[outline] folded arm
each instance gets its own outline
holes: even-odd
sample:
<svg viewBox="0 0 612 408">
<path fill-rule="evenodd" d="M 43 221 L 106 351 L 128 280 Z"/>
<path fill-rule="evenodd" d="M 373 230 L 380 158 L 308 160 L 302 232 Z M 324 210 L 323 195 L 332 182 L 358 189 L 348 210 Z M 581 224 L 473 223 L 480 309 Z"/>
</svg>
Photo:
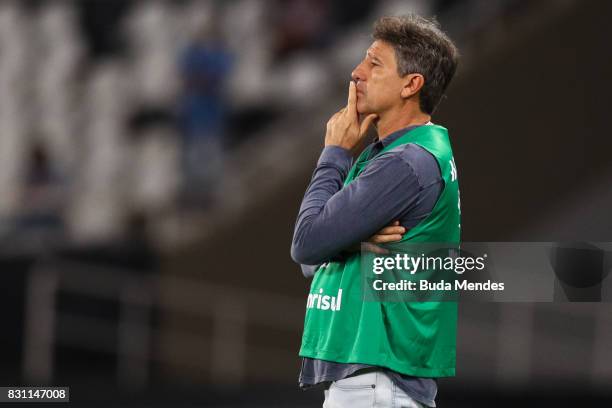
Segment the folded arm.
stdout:
<svg viewBox="0 0 612 408">
<path fill-rule="evenodd" d="M 411 166 L 396 154 L 382 156 L 374 160 L 359 177 L 346 187 L 341 187 L 351 164 L 351 158 L 348 150 L 335 146 L 328 146 L 323 151 L 302 202 L 295 228 L 291 250 L 292 258 L 298 263 L 308 265 L 316 265 L 337 257 L 344 250 L 360 242 L 364 241 L 415 206 L 420 188 L 418 181 Z"/>
</svg>

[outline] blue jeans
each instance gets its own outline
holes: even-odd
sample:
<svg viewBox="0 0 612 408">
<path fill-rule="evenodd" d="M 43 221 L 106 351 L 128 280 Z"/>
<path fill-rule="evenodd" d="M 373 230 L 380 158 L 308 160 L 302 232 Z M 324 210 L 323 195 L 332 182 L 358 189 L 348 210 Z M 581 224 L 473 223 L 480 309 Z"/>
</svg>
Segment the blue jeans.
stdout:
<svg viewBox="0 0 612 408">
<path fill-rule="evenodd" d="M 424 406 L 413 399 L 395 385 L 389 376 L 381 371 L 373 371 L 348 377 L 344 379 L 332 382 L 329 388 L 324 391 L 325 397 L 323 408 L 424 408 Z"/>
</svg>

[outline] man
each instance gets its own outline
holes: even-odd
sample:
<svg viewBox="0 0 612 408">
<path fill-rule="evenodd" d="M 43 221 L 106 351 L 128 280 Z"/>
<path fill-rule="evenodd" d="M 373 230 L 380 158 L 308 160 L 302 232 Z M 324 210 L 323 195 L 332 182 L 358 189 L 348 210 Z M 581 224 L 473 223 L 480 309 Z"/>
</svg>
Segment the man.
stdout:
<svg viewBox="0 0 612 408">
<path fill-rule="evenodd" d="M 303 388 L 322 383 L 326 386 L 324 407 L 410 407 L 435 406 L 438 377 L 453 376 L 455 372 L 456 302 L 396 303 L 363 301 L 359 265 L 360 253 L 351 249 L 360 242 L 460 242 L 459 195 L 456 169 L 446 129 L 430 123 L 431 116 L 455 73 L 458 61 L 458 50 L 436 23 L 415 15 L 379 18 L 374 27 L 373 42 L 362 61 L 352 73 L 347 106 L 332 116 L 327 125 L 324 148 L 300 208 L 291 249 L 292 259 L 301 264 L 305 275 L 314 275 L 308 302 L 300 354 L 303 358 L 299 382 Z M 378 139 L 364 150 L 353 164 L 352 160 L 372 123 L 376 126 Z"/>
</svg>

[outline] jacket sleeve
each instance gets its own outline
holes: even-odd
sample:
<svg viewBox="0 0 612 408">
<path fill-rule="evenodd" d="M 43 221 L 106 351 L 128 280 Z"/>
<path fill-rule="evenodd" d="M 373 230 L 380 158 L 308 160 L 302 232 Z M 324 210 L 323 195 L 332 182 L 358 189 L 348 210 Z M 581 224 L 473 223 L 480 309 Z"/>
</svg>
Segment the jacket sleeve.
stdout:
<svg viewBox="0 0 612 408">
<path fill-rule="evenodd" d="M 410 164 L 395 154 L 383 155 L 377 158 L 348 186 L 342 187 L 351 163 L 349 152 L 337 146 L 330 146 L 323 150 L 312 178 L 302 201 L 295 227 L 291 249 L 291 256 L 295 262 L 308 265 L 316 265 L 340 255 L 343 250 L 368 239 L 376 232 L 416 205 L 420 189 L 419 182 Z"/>
</svg>

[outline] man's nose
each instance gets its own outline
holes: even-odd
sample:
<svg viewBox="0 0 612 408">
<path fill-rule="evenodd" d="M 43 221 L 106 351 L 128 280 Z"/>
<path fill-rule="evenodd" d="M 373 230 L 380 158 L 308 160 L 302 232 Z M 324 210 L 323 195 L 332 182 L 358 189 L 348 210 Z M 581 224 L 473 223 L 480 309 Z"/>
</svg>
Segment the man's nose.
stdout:
<svg viewBox="0 0 612 408">
<path fill-rule="evenodd" d="M 352 71 L 351 76 L 352 80 L 356 82 L 361 81 L 363 81 L 365 78 L 363 71 L 361 68 L 362 66 L 362 64 L 360 64 Z"/>
</svg>

